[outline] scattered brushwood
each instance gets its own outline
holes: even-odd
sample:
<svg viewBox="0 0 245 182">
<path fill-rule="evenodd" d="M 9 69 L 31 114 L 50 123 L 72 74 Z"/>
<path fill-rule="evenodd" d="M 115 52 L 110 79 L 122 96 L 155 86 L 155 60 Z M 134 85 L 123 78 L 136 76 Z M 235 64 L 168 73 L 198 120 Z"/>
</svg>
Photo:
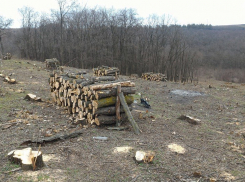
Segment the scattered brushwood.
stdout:
<svg viewBox="0 0 245 182">
<path fill-rule="evenodd" d="M 94 75 L 97 76 L 114 76 L 118 77 L 118 76 L 120 73 L 119 69 L 116 67 L 100 66 L 97 68 L 93 68 Z"/>
<path fill-rule="evenodd" d="M 10 60 L 12 57 L 11 53 L 7 53 L 5 54 L 7 55 L 3 56 L 3 60 Z"/>
<path fill-rule="evenodd" d="M 130 94 L 135 94 L 136 90 L 135 87 L 135 83 L 128 81 L 114 81 L 104 81 L 107 80 L 111 80 L 108 76 L 104 77 L 107 79 L 100 79 L 100 77 L 89 77 L 89 75 L 77 74 L 66 74 L 60 75 L 57 73 L 50 74 L 49 83 L 51 90 L 51 96 L 54 102 L 59 106 L 66 108 L 69 114 L 73 114 L 74 123 L 85 125 L 86 124 L 94 124 L 98 125 L 105 124 L 112 124 L 116 123 L 116 113 L 115 109 L 117 92 L 117 86 L 121 84 L 121 90 L 124 94 L 127 105 L 131 108 L 130 106 L 134 100 L 133 96 Z M 122 113 L 122 118 L 126 120 L 126 117 L 123 116 L 124 110 L 122 109 L 119 111 Z"/>
<path fill-rule="evenodd" d="M 167 77 L 163 74 L 161 73 L 157 73 L 149 72 L 147 73 L 142 73 L 142 74 L 141 78 L 145 80 L 156 81 L 167 81 Z"/>
<path fill-rule="evenodd" d="M 59 63 L 58 59 L 54 58 L 50 59 L 46 59 L 45 61 L 47 70 L 48 69 L 58 69 L 60 66 L 60 61 Z"/>
</svg>

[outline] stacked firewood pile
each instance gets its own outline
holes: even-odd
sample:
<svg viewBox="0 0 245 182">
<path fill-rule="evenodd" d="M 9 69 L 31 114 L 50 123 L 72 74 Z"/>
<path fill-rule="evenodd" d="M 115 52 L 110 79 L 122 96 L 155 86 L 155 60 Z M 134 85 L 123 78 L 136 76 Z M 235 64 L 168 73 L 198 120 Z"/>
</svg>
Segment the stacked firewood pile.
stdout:
<svg viewBox="0 0 245 182">
<path fill-rule="evenodd" d="M 61 63 L 57 60 L 59 59 L 53 58 L 51 59 L 46 59 L 45 61 L 47 70 L 48 69 L 55 69 L 59 68 L 60 64 Z"/>
<path fill-rule="evenodd" d="M 6 53 L 6 55 L 2 58 L 5 60 L 10 60 L 12 56 L 11 53 Z"/>
<path fill-rule="evenodd" d="M 94 75 L 97 76 L 118 76 L 120 73 L 119 69 L 116 67 L 100 66 L 97 68 L 93 68 Z"/>
<path fill-rule="evenodd" d="M 134 94 L 136 91 L 135 87 L 135 83 L 128 81 L 116 81 L 112 81 L 111 77 L 108 77 L 108 81 L 103 77 L 94 77 L 86 78 L 82 75 L 76 74 L 57 75 L 59 74 L 55 73 L 50 75 L 49 82 L 51 89 L 51 95 L 54 101 L 58 105 L 67 108 L 68 112 L 73 115 L 75 123 L 79 123 L 83 125 L 88 124 L 94 124 L 98 125 L 105 124 L 111 124 L 116 123 L 116 108 L 115 108 L 117 92 L 117 85 L 121 84 L 121 92 L 123 92 L 125 96 L 126 101 L 129 106 L 133 103 L 134 99 L 130 94 Z M 121 116 L 122 120 L 125 118 L 123 109 L 121 109 Z M 103 78 L 102 80 L 99 78 Z"/>
<path fill-rule="evenodd" d="M 142 73 L 141 79 L 142 78 L 146 80 L 155 81 L 167 81 L 167 77 L 163 74 L 161 73 L 157 73 L 150 72 L 146 73 Z"/>
</svg>

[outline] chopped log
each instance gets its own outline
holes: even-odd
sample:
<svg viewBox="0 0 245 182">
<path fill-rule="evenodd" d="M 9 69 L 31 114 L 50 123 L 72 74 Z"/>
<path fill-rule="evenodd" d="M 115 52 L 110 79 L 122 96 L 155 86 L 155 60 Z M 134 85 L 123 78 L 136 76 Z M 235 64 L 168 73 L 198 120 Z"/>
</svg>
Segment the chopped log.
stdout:
<svg viewBox="0 0 245 182">
<path fill-rule="evenodd" d="M 143 162 L 146 163 L 151 163 L 153 160 L 155 156 L 155 152 L 151 151 L 145 151 L 147 152 L 143 151 L 136 151 L 135 158 L 135 160 L 139 163 Z"/>
<path fill-rule="evenodd" d="M 135 134 L 140 134 L 141 131 L 140 130 L 131 113 L 126 102 L 126 98 L 124 96 L 122 92 L 120 93 L 119 94 L 120 101 L 128 118 L 128 119 L 132 125 L 134 130 Z"/>
<path fill-rule="evenodd" d="M 54 136 L 48 137 L 46 137 L 42 139 L 34 140 L 30 140 L 24 141 L 24 142 L 20 144 L 20 146 L 25 145 L 27 145 L 33 143 L 38 144 L 42 144 L 56 142 L 56 141 L 68 139 L 76 137 L 83 133 L 82 130 L 79 130 L 72 133 L 68 134 L 58 134 Z"/>
<path fill-rule="evenodd" d="M 118 82 L 106 84 L 102 84 L 94 85 L 89 86 L 89 89 L 92 90 L 101 90 L 110 88 L 115 87 L 120 84 L 122 87 L 134 87 L 135 85 L 135 83 L 130 81 L 125 81 L 123 82 Z"/>
<path fill-rule="evenodd" d="M 29 93 L 31 94 L 27 94 L 24 99 L 27 100 L 41 102 L 42 101 L 40 97 L 37 97 L 36 95 Z M 56 101 L 57 101 L 57 100 L 56 99 Z"/>
<path fill-rule="evenodd" d="M 109 90 L 99 90 L 95 92 L 95 97 L 97 100 L 108 97 L 112 96 L 116 96 L 117 94 L 117 89 L 115 88 L 113 88 Z M 123 92 L 125 96 L 126 95 L 131 94 L 135 94 L 136 90 L 136 88 L 134 87 L 121 87 L 121 92 Z"/>
<path fill-rule="evenodd" d="M 44 163 L 42 157 L 42 152 L 40 151 L 32 151 L 32 149 L 30 148 L 24 148 L 26 149 L 18 150 L 14 150 L 8 153 L 8 160 L 16 164 L 20 164 L 22 170 L 32 170 L 37 167 L 38 168 L 40 168 L 44 166 Z"/>
<path fill-rule="evenodd" d="M 5 76 L 4 80 L 3 81 L 11 84 L 15 84 L 16 82 L 16 80 L 12 78 L 12 80 L 9 76 Z"/>
<path fill-rule="evenodd" d="M 105 107 L 115 105 L 116 101 L 116 97 L 114 96 L 106 98 L 105 98 L 98 100 L 93 100 L 92 103 L 93 107 L 95 107 L 97 109 L 103 107 Z M 124 102 L 127 103 L 129 105 L 133 103 L 134 99 L 134 97 L 132 96 L 126 95 L 128 96 L 125 96 L 126 101 Z"/>
</svg>

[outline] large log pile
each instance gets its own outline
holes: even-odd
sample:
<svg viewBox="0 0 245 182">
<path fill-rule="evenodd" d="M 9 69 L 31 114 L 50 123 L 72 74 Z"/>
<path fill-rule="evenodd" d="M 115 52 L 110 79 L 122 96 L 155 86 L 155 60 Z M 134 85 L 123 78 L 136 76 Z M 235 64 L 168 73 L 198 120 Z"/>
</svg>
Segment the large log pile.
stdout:
<svg viewBox="0 0 245 182">
<path fill-rule="evenodd" d="M 135 87 L 135 83 L 128 81 L 111 81 L 112 79 L 110 77 L 109 81 L 100 80 L 99 78 L 91 77 L 84 78 L 84 75 L 72 75 L 68 74 L 64 75 L 59 75 L 55 73 L 50 75 L 49 82 L 51 89 L 51 95 L 55 103 L 60 106 L 66 107 L 70 115 L 72 113 L 74 118 L 77 123 L 86 124 L 91 124 L 95 123 L 96 125 L 107 124 L 111 124 L 116 123 L 116 113 L 115 109 L 117 92 L 116 86 L 120 84 L 121 86 L 121 91 L 125 94 L 126 101 L 129 106 L 133 103 L 134 99 L 130 94 L 134 94 L 136 91 Z M 122 113 L 122 121 L 124 117 L 124 110 L 119 111 Z"/>
<path fill-rule="evenodd" d="M 167 81 L 167 77 L 163 74 L 161 73 L 157 73 L 149 72 L 147 73 L 142 73 L 142 74 L 141 78 L 146 80 L 155 81 Z"/>
<path fill-rule="evenodd" d="M 93 68 L 94 75 L 97 76 L 115 76 L 117 77 L 120 73 L 119 69 L 116 67 L 100 66 L 97 68 Z"/>
</svg>

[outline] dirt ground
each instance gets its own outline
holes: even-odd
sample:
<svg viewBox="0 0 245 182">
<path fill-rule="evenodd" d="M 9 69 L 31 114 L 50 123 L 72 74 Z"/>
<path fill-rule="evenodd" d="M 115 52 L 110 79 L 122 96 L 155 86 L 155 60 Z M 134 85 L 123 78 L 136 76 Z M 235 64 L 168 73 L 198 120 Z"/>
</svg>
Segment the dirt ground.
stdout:
<svg viewBox="0 0 245 182">
<path fill-rule="evenodd" d="M 83 128 L 83 133 L 79 137 L 47 144 L 41 148 L 46 166 L 38 171 L 10 171 L 20 166 L 9 163 L 7 157 L 8 151 L 30 147 L 34 150 L 38 150 L 38 146 L 34 144 L 30 146 L 20 146 L 21 142 L 31 139 L 39 139 L 45 136 L 71 132 L 80 129 L 69 122 L 69 116 L 64 109 L 54 105 L 50 99 L 50 91 L 48 81 L 49 73 L 45 68 L 44 63 L 24 60 L 0 60 L 0 74 L 10 75 L 17 80 L 17 84 L 8 84 L 0 77 L 0 177 L 0 181 L 88 181 L 130 181 L 134 182 L 151 181 L 178 181 L 182 182 L 207 181 L 245 181 L 245 144 L 244 140 L 245 126 L 245 85 L 221 82 L 208 79 L 193 83 L 179 84 L 181 83 L 145 81 L 139 78 L 122 77 L 135 82 L 137 91 L 132 113 L 142 132 L 140 135 L 135 135 L 130 123 L 123 123 L 130 128 L 123 131 L 115 131 L 107 130 L 107 126 Z M 137 150 L 154 151 L 155 157 L 152 164 L 136 163 L 133 158 Z M 188 115 L 202 120 L 198 126 L 177 118 L 182 115 Z M 140 97 L 139 93 L 150 100 L 151 110 L 138 105 Z M 33 102 L 24 100 L 25 94 L 32 93 L 42 98 L 43 102 Z M 183 147 L 184 152 L 172 151 L 169 147 L 170 143 Z M 94 135 L 108 137 L 108 141 L 93 140 Z M 65 71 L 78 71 L 74 68 L 65 68 Z M 8 126 L 7 123 L 15 123 Z"/>
</svg>

